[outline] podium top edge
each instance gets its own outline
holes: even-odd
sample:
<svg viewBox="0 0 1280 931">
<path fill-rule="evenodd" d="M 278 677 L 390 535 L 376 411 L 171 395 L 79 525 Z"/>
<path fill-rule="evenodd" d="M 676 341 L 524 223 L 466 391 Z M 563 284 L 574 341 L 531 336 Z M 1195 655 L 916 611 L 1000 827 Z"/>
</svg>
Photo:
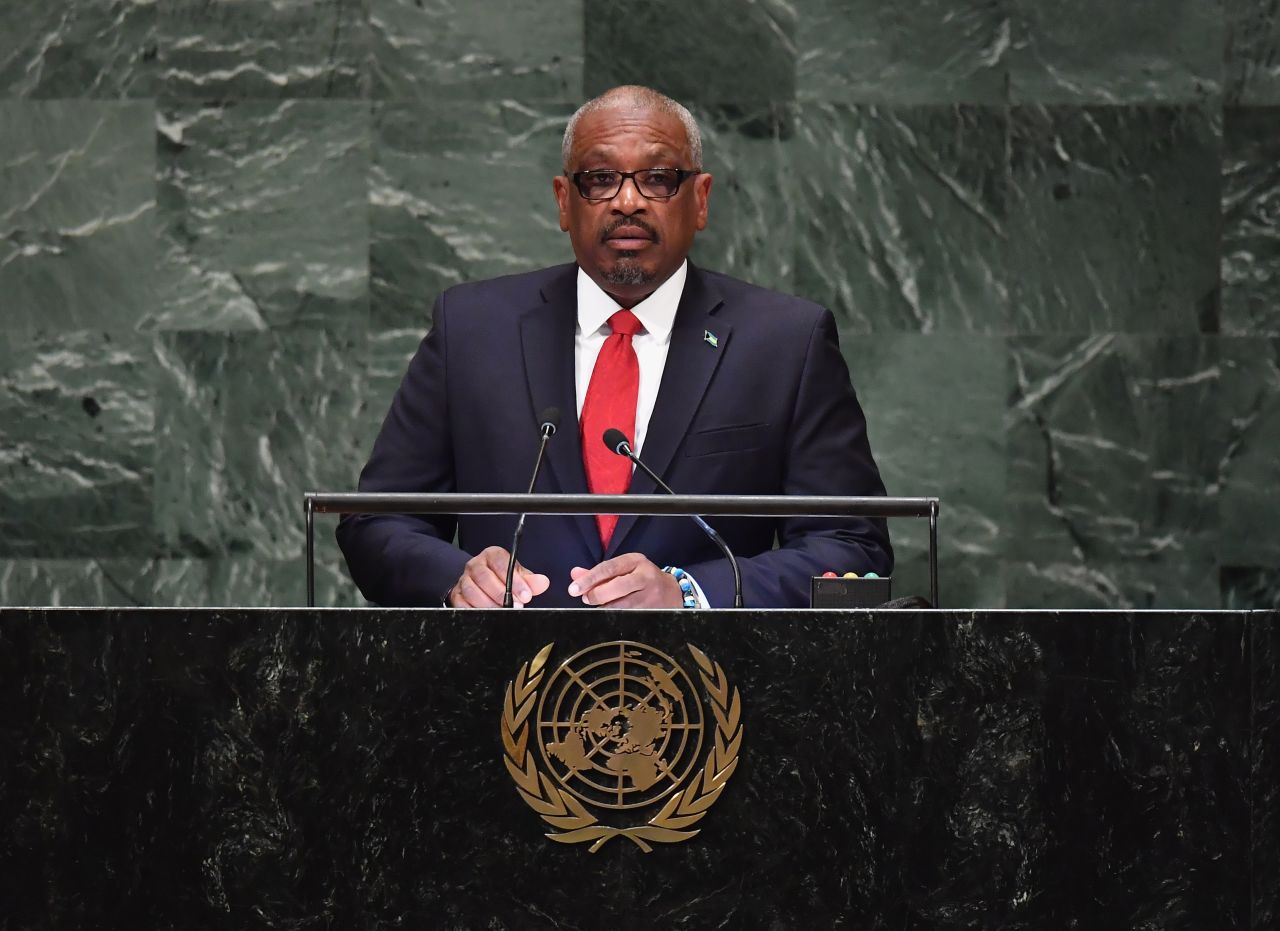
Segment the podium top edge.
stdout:
<svg viewBox="0 0 1280 931">
<path fill-rule="evenodd" d="M 706 495 L 481 494 L 469 493 L 309 493 L 304 494 L 304 504 L 313 512 L 339 514 L 381 513 L 420 514 L 514 514 L 518 513 L 567 515 L 607 513 L 625 515 L 686 516 L 692 514 L 749 517 L 807 516 L 918 517 L 937 516 L 941 506 L 937 497 L 829 496 L 776 495 L 768 496 Z"/>
</svg>

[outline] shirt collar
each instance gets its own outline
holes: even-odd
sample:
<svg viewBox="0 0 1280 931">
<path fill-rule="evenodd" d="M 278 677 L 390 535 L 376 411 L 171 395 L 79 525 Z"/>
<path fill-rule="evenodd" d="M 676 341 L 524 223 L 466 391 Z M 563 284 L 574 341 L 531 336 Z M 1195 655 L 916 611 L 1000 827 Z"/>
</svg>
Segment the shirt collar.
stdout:
<svg viewBox="0 0 1280 931">
<path fill-rule="evenodd" d="M 674 320 L 686 281 L 688 264 L 686 259 L 669 278 L 647 298 L 630 308 L 649 334 L 661 340 L 667 339 L 674 324 Z M 616 300 L 604 292 L 580 267 L 577 274 L 577 317 L 580 334 L 588 334 L 599 330 L 620 307 Z"/>
</svg>

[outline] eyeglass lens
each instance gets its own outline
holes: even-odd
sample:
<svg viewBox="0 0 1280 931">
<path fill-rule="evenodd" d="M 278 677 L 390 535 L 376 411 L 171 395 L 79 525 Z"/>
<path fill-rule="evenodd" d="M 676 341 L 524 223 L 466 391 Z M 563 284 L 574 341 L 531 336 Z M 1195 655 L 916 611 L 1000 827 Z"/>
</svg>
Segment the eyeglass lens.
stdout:
<svg viewBox="0 0 1280 931">
<path fill-rule="evenodd" d="M 633 178 L 642 195 L 653 198 L 666 198 L 676 194 L 681 184 L 681 172 L 676 169 L 651 169 L 631 173 L 609 170 L 578 172 L 577 179 L 578 187 L 583 197 L 594 200 L 612 199 L 620 190 L 627 176 Z"/>
</svg>

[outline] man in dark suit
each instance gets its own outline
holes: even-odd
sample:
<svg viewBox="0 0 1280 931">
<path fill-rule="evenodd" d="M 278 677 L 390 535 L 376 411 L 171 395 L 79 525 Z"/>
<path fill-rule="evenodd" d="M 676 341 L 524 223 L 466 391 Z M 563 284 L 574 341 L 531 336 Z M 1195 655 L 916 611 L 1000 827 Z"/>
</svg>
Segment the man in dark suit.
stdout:
<svg viewBox="0 0 1280 931">
<path fill-rule="evenodd" d="M 433 325 L 403 379 L 360 480 L 360 491 L 524 492 L 537 448 L 537 414 L 551 406 L 580 414 L 551 440 L 539 492 L 654 493 L 652 481 L 603 447 L 602 428 L 622 428 L 646 463 L 679 493 L 884 495 L 829 310 L 694 267 L 686 258 L 696 232 L 707 224 L 711 176 L 703 171 L 697 126 L 682 106 L 647 88 L 623 87 L 590 101 L 572 117 L 565 135 L 564 174 L 553 179 L 561 229 L 569 233 L 577 264 L 450 288 L 434 304 Z M 733 597 L 732 571 L 714 546 L 688 518 L 529 517 L 513 588 L 517 605 L 638 607 L 729 606 Z M 493 515 L 430 519 L 416 516 L 351 515 L 339 522 L 338 537 L 354 578 L 368 599 L 383 605 L 500 606 L 514 517 Z M 826 570 L 890 573 L 893 557 L 883 520 L 739 518 L 712 521 L 741 561 L 744 602 L 749 607 L 804 606 L 810 576 Z"/>
</svg>

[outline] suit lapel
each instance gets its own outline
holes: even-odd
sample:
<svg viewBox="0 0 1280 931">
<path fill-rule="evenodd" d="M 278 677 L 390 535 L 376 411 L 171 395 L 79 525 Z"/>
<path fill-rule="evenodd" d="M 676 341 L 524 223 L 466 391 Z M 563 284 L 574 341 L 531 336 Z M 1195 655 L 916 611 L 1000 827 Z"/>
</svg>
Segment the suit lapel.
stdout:
<svg viewBox="0 0 1280 931">
<path fill-rule="evenodd" d="M 524 362 L 532 408 L 531 418 L 537 418 L 547 407 L 557 407 L 561 413 L 561 426 L 547 447 L 546 462 L 554 477 L 556 486 L 562 493 L 585 494 L 587 490 L 576 412 L 575 356 L 576 304 L 576 266 L 570 264 L 564 272 L 542 288 L 543 303 L 526 311 L 520 321 Z M 594 521 L 590 516 L 569 517 L 594 553 L 600 554 L 600 540 Z"/>
<path fill-rule="evenodd" d="M 659 391 L 640 454 L 644 462 L 665 480 L 675 451 L 684 437 L 723 354 L 727 351 L 731 326 L 712 315 L 723 302 L 719 293 L 691 262 L 684 290 L 678 307 Z M 623 543 L 638 521 L 635 516 L 621 516 L 606 556 L 625 551 Z M 654 482 L 640 470 L 636 470 L 628 494 L 651 494 L 658 490 Z M 713 333 L 714 347 L 706 338 L 707 333 Z"/>
</svg>

